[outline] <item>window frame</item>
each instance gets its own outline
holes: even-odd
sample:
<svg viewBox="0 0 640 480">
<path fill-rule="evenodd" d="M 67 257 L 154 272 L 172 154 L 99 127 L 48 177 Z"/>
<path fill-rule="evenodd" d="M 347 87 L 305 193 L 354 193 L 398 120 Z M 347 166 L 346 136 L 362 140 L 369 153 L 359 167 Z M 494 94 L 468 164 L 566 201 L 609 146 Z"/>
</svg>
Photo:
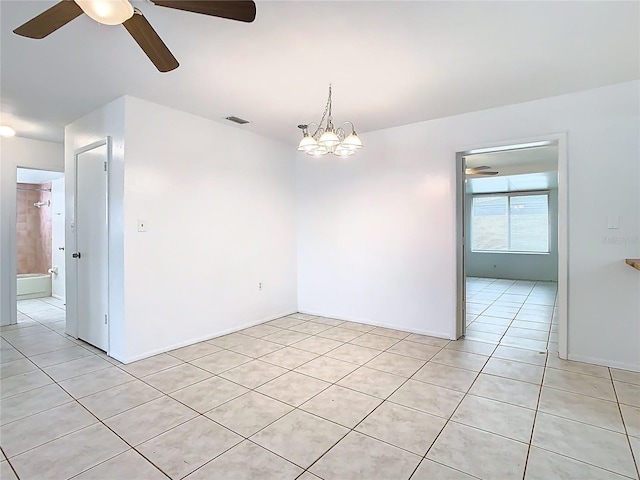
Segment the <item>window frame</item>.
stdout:
<svg viewBox="0 0 640 480">
<path fill-rule="evenodd" d="M 472 194 L 471 202 L 469 227 L 470 231 L 470 249 L 471 253 L 511 254 L 524 255 L 547 255 L 551 254 L 551 238 L 550 190 L 531 190 L 527 191 L 497 192 Z M 546 251 L 522 251 L 510 249 L 511 241 L 511 197 L 531 196 L 533 195 L 544 195 L 547 199 L 547 242 Z M 474 199 L 477 197 L 507 197 L 507 220 L 508 250 L 475 250 L 473 247 L 474 231 L 473 233 L 474 205 Z"/>
</svg>

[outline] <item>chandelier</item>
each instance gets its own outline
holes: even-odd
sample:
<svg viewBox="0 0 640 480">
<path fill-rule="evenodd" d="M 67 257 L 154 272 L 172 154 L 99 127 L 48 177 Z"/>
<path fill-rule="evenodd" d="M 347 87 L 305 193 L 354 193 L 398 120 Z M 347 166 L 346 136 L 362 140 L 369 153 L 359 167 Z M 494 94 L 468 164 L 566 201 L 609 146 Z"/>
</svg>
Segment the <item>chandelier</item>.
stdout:
<svg viewBox="0 0 640 480">
<path fill-rule="evenodd" d="M 303 137 L 300 142 L 297 150 L 302 151 L 314 157 L 319 157 L 327 154 L 331 154 L 343 157 L 354 155 L 358 149 L 362 148 L 362 143 L 355 130 L 353 123 L 348 121 L 343 123 L 341 127 L 335 128 L 332 121 L 332 88 L 330 83 L 327 103 L 321 119 L 319 123 L 302 124 L 297 126 L 302 130 Z M 343 127 L 348 124 L 351 128 L 351 133 L 347 135 Z M 316 128 L 313 134 L 308 134 L 312 127 Z"/>
</svg>

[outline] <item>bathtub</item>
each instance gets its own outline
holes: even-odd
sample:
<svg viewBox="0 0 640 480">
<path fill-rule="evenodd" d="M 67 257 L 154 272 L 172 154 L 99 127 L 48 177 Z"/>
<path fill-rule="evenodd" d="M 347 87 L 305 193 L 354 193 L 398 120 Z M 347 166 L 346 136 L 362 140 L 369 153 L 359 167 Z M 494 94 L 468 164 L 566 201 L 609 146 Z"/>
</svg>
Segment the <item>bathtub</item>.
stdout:
<svg viewBox="0 0 640 480">
<path fill-rule="evenodd" d="M 17 299 L 20 300 L 44 297 L 51 297 L 51 276 L 48 274 L 41 274 L 37 273 L 35 274 L 17 274 Z"/>
</svg>

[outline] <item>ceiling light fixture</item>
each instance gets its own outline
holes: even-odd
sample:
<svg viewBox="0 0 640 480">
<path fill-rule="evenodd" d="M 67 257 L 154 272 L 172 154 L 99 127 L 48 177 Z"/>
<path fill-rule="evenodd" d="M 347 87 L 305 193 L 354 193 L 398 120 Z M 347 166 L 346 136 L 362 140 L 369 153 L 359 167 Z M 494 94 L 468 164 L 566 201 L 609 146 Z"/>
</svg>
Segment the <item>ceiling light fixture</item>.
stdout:
<svg viewBox="0 0 640 480">
<path fill-rule="evenodd" d="M 74 0 L 89 17 L 98 22 L 105 25 L 116 25 L 121 24 L 132 17 L 134 13 L 133 7 L 128 0 Z"/>
<path fill-rule="evenodd" d="M 302 130 L 303 137 L 298 146 L 298 150 L 306 153 L 312 156 L 319 157 L 330 153 L 331 154 L 343 157 L 354 155 L 358 149 L 362 148 L 362 143 L 355 130 L 353 123 L 348 121 L 344 122 L 341 127 L 335 128 L 332 122 L 332 88 L 330 83 L 328 98 L 324 113 L 319 123 L 302 124 L 297 126 Z M 351 132 L 348 136 L 342 127 L 348 124 L 351 126 Z M 309 135 L 309 128 L 315 126 L 315 132 Z"/>
<path fill-rule="evenodd" d="M 16 134 L 15 130 L 12 128 L 8 126 L 4 125 L 0 126 L 0 136 L 4 137 L 8 137 L 15 136 Z"/>
</svg>

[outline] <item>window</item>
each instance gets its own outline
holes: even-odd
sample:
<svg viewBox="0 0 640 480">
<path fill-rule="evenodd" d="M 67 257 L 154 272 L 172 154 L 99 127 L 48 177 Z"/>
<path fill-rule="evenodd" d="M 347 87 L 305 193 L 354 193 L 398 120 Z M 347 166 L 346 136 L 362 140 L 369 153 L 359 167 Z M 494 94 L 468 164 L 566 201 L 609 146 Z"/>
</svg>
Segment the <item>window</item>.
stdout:
<svg viewBox="0 0 640 480">
<path fill-rule="evenodd" d="M 474 252 L 490 251 L 548 253 L 549 249 L 549 234 L 548 193 L 525 194 L 501 194 L 474 196 L 472 203 L 471 228 L 471 247 Z"/>
</svg>

